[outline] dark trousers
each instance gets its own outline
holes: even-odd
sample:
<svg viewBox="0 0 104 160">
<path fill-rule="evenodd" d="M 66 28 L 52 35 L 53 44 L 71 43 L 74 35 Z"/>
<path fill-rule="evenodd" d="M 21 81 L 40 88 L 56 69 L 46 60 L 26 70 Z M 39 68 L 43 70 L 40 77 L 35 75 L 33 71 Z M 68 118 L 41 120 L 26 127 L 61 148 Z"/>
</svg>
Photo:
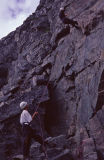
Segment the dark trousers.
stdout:
<svg viewBox="0 0 104 160">
<path fill-rule="evenodd" d="M 65 18 L 61 19 L 64 24 L 71 24 L 72 26 L 77 28 L 78 30 L 79 28 L 77 21 L 72 20 L 67 18 L 68 17 L 63 17 Z"/>
<path fill-rule="evenodd" d="M 29 154 L 31 142 L 32 138 L 36 141 L 40 143 L 41 144 L 43 144 L 43 141 L 41 136 L 36 134 L 36 131 L 31 128 L 31 126 L 27 125 L 23 125 L 23 156 L 25 157 L 29 157 Z"/>
</svg>

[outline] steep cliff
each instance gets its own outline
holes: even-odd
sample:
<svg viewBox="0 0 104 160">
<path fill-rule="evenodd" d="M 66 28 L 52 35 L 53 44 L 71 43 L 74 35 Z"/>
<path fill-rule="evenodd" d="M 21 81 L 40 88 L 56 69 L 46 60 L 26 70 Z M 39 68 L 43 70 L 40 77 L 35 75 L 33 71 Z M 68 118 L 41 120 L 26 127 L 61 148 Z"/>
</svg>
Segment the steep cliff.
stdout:
<svg viewBox="0 0 104 160">
<path fill-rule="evenodd" d="M 30 106 L 30 112 L 32 113 L 40 102 L 39 110 L 45 137 L 52 136 L 49 140 L 49 147 L 52 149 L 48 151 L 49 159 L 59 160 L 82 159 L 82 155 L 84 160 L 104 160 L 104 84 L 103 86 L 104 78 L 104 4 L 104 0 L 65 0 L 60 2 L 60 0 L 41 0 L 36 12 L 31 15 L 21 26 L 0 41 L 0 134 L 0 154 L 1 160 L 9 160 L 15 155 L 21 154 L 22 135 L 21 128 L 19 121 L 20 112 L 19 103 L 23 100 L 27 101 Z M 67 13 L 67 17 L 77 21 L 80 29 L 70 26 L 70 33 L 69 30 L 69 26 L 63 24 L 59 17 L 59 8 L 65 6 L 65 12 Z M 35 149 L 37 148 L 33 143 L 31 154 L 33 159 L 41 160 L 43 158 L 34 154 L 39 152 Z M 39 123 L 36 119 L 33 124 L 39 132 Z"/>
</svg>

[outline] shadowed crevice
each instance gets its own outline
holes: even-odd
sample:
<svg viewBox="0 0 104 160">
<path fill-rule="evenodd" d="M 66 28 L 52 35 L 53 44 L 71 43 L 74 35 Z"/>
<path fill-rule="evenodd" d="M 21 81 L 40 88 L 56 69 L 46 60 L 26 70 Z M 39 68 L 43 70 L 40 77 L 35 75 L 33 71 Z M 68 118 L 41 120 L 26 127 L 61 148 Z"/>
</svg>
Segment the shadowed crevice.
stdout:
<svg viewBox="0 0 104 160">
<path fill-rule="evenodd" d="M 64 37 L 70 33 L 70 27 L 68 25 L 67 27 L 62 29 L 57 35 L 55 41 L 56 44 L 58 44 L 59 40 Z"/>
<path fill-rule="evenodd" d="M 104 104 L 104 70 L 103 70 L 100 81 L 98 91 L 98 97 L 96 107 L 92 116 L 92 117 L 101 109 Z"/>
</svg>

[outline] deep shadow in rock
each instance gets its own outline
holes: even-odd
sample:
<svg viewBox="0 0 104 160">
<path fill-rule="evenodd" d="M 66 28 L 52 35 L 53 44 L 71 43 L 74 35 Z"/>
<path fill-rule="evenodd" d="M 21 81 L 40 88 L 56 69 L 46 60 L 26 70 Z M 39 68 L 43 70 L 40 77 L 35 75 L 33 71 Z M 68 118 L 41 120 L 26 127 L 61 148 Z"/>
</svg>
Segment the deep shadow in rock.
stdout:
<svg viewBox="0 0 104 160">
<path fill-rule="evenodd" d="M 45 120 L 44 124 L 45 122 L 45 128 L 50 136 L 57 136 L 61 134 L 66 134 L 68 128 L 67 127 L 66 121 L 66 117 L 64 109 L 64 103 L 62 99 L 60 94 L 56 93 L 57 91 L 56 92 L 52 86 L 50 88 L 49 86 L 50 99 L 45 105 L 46 109 Z"/>
<path fill-rule="evenodd" d="M 4 86 L 7 82 L 8 80 L 7 81 L 8 73 L 8 68 L 4 66 L 0 66 L 0 88 Z"/>
<path fill-rule="evenodd" d="M 101 109 L 104 104 L 104 70 L 103 70 L 100 81 L 98 91 L 98 97 L 96 107 L 92 117 L 96 114 L 97 111 Z"/>
<path fill-rule="evenodd" d="M 104 154 L 102 154 L 100 150 L 97 150 L 97 155 L 99 159 L 100 160 L 104 160 Z"/>
<path fill-rule="evenodd" d="M 62 29 L 57 35 L 55 41 L 56 44 L 58 44 L 59 40 L 64 37 L 70 33 L 70 27 L 68 25 L 67 27 Z"/>
</svg>

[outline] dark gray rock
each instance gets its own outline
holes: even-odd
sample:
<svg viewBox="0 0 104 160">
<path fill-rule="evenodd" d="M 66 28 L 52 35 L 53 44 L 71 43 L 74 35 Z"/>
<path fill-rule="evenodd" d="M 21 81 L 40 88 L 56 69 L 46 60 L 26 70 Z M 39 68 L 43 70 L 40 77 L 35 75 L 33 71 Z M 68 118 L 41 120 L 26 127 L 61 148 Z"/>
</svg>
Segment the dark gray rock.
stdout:
<svg viewBox="0 0 104 160">
<path fill-rule="evenodd" d="M 65 148 L 66 142 L 65 136 L 64 135 L 60 135 L 60 136 L 52 138 L 53 137 L 50 137 L 46 139 L 47 143 L 47 147 L 45 149 L 46 155 L 47 153 L 47 158 L 50 160 L 64 160 L 64 159 L 68 160 L 69 157 L 69 160 L 73 160 L 71 154 L 70 155 L 70 150 L 67 148 Z M 34 143 L 31 147 L 31 159 L 35 158 L 37 160 L 46 159 L 44 152 L 42 154 L 41 151 L 39 149 L 40 145 L 38 143 Z"/>
<path fill-rule="evenodd" d="M 98 159 L 97 156 L 96 149 L 94 144 L 94 140 L 91 138 L 83 140 L 83 148 L 84 160 L 88 160 L 86 159 L 91 160 L 97 160 Z"/>
<path fill-rule="evenodd" d="M 13 159 L 14 160 L 23 160 L 23 155 L 16 155 L 18 156 L 14 156 Z"/>
<path fill-rule="evenodd" d="M 103 126 L 104 118 L 104 87 L 103 83 L 104 79 L 104 14 L 104 1 L 90 0 L 89 1 L 83 0 L 66 0 L 62 2 L 59 0 L 41 0 L 36 12 L 31 15 L 24 21 L 23 25 L 17 28 L 16 30 L 0 40 L 0 117 L 0 158 L 3 160 L 11 160 L 14 155 L 22 155 L 22 136 L 21 127 L 19 123 L 20 109 L 18 104 L 22 101 L 28 101 L 31 115 L 37 108 L 41 118 L 43 129 L 43 133 L 45 137 L 50 136 L 55 136 L 48 140 L 48 145 L 47 150 L 51 160 L 51 158 L 59 160 L 81 159 L 83 155 L 85 160 L 91 160 L 95 159 L 102 160 L 104 159 L 104 141 L 103 137 L 104 131 L 104 124 Z M 65 7 L 65 13 L 68 17 L 78 22 L 79 30 L 71 26 L 65 26 L 59 18 L 59 11 L 60 7 Z M 44 158 L 44 154 L 39 152 L 39 145 L 33 144 L 31 150 L 33 150 L 31 154 L 32 159 L 40 160 Z M 34 126 L 40 134 L 39 121 L 35 120 L 32 125 Z M 83 131 L 81 134 L 81 128 Z M 85 143 L 83 147 L 83 142 Z"/>
</svg>

